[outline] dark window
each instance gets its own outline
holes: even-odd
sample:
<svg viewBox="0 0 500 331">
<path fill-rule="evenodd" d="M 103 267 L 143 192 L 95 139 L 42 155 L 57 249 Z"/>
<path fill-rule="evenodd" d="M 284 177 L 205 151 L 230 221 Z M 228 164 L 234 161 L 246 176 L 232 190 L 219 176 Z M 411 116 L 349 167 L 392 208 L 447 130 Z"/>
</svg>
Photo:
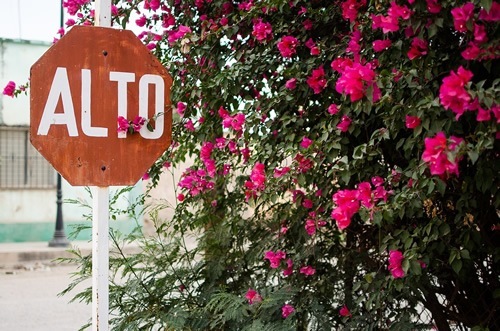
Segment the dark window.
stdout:
<svg viewBox="0 0 500 331">
<path fill-rule="evenodd" d="M 0 126 L 0 189 L 13 188 L 51 188 L 55 187 L 55 182 L 56 174 L 53 168 L 38 152 L 31 144 L 29 140 L 29 127 L 14 127 Z"/>
</svg>

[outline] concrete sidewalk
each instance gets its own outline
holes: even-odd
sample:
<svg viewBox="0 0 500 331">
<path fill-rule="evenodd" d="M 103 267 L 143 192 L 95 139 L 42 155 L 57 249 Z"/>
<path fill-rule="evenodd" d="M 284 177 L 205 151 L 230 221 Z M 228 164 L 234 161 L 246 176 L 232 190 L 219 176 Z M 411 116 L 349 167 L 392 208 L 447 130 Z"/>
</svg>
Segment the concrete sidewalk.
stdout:
<svg viewBox="0 0 500 331">
<path fill-rule="evenodd" d="M 91 242 L 81 241 L 71 242 L 69 247 L 49 247 L 47 242 L 35 242 L 13 243 L 0 243 L 0 267 L 12 266 L 17 264 L 21 264 L 39 262 L 52 261 L 58 258 L 67 257 L 71 257 L 72 255 L 68 250 L 72 248 L 79 248 L 85 255 L 90 254 L 92 250 L 92 246 Z"/>
<path fill-rule="evenodd" d="M 20 265 L 33 264 L 38 262 L 43 263 L 49 263 L 59 258 L 65 258 L 75 256 L 68 250 L 73 249 L 79 249 L 84 256 L 92 253 L 92 243 L 85 241 L 75 241 L 70 243 L 70 247 L 49 247 L 47 242 L 36 242 L 14 243 L 0 243 L 0 269 L 3 269 Z M 141 251 L 140 250 L 139 245 L 127 245 L 124 249 L 125 253 L 129 254 Z"/>
</svg>

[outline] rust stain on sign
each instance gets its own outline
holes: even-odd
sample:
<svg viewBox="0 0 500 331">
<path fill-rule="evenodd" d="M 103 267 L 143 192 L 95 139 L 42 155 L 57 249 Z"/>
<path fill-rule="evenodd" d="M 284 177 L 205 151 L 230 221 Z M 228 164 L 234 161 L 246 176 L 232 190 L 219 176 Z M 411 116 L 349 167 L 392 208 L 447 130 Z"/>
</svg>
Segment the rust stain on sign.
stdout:
<svg viewBox="0 0 500 331">
<path fill-rule="evenodd" d="M 32 144 L 70 184 L 95 186 L 134 185 L 171 143 L 171 131 L 172 121 L 170 92 L 172 78 L 161 64 L 131 31 L 89 26 L 75 26 L 43 55 L 31 68 L 31 88 L 30 135 Z M 118 115 L 133 120 L 137 115 L 150 119 L 155 118 L 152 132 L 145 128 L 137 133 L 125 135 L 118 132 Z"/>
</svg>

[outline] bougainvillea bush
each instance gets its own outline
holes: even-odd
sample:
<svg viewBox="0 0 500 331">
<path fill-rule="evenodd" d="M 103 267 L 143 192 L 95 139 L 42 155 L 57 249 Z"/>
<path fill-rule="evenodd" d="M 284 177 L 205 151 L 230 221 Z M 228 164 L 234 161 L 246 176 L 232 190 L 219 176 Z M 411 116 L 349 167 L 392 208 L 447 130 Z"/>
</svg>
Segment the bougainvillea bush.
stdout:
<svg viewBox="0 0 500 331">
<path fill-rule="evenodd" d="M 500 3 L 496 1 L 448 1 L 426 0 L 369 1 L 363 0 L 330 1 L 132 0 L 115 2 L 113 24 L 142 31 L 138 37 L 157 55 L 173 75 L 172 101 L 176 119 L 173 130 L 174 144 L 148 173 L 151 185 L 161 185 L 160 176 L 167 176 L 179 163 L 190 162 L 174 188 L 178 199 L 172 219 L 156 219 L 156 236 L 133 238 L 143 243 L 143 253 L 110 261 L 124 282 L 111 286 L 112 322 L 116 330 L 382 330 L 453 329 L 498 330 L 500 326 L 500 192 L 500 136 L 499 35 Z M 66 0 L 65 7 L 76 17 L 67 24 L 91 24 L 93 12 L 89 0 Z M 197 247 L 187 249 L 183 238 L 186 233 L 196 234 Z"/>
</svg>

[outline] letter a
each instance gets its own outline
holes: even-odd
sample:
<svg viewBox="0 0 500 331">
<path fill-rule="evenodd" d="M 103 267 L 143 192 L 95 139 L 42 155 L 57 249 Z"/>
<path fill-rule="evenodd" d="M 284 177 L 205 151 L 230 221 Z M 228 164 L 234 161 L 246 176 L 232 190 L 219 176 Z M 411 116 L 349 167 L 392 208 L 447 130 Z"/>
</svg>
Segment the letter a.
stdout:
<svg viewBox="0 0 500 331">
<path fill-rule="evenodd" d="M 47 135 L 51 125 L 66 125 L 68 130 L 69 136 L 78 136 L 78 132 L 76 122 L 74 108 L 72 100 L 68 77 L 66 68 L 58 67 L 55 74 L 39 126 L 37 134 L 40 135 Z M 59 97 L 62 101 L 63 113 L 55 113 Z"/>
</svg>

